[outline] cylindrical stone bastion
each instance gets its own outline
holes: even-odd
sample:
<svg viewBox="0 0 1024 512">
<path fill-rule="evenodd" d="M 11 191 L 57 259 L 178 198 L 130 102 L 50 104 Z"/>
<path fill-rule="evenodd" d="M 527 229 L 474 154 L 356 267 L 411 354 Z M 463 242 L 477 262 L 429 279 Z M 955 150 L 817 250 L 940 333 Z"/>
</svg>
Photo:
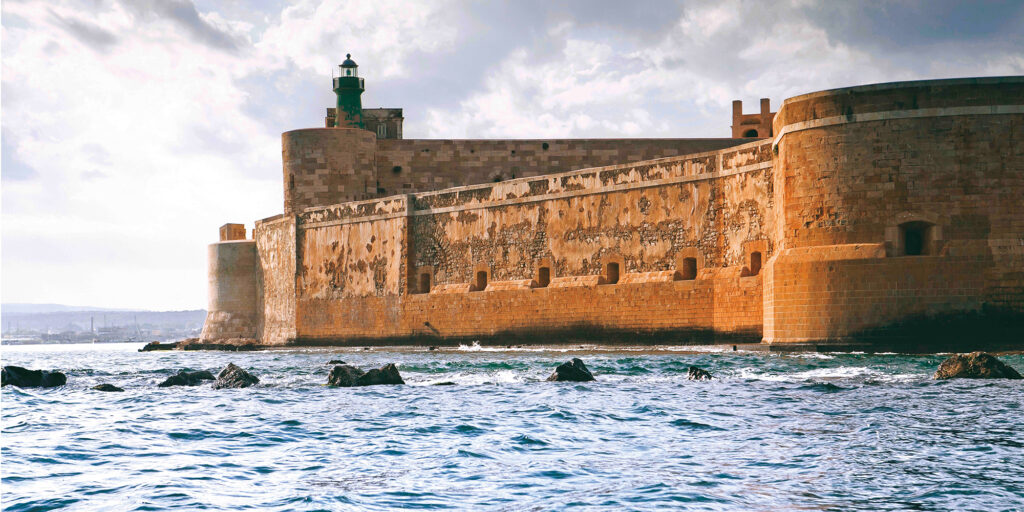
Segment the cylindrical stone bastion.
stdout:
<svg viewBox="0 0 1024 512">
<path fill-rule="evenodd" d="M 255 240 L 236 240 L 210 244 L 208 248 L 208 313 L 201 337 L 203 341 L 232 338 L 257 338 L 257 333 L 259 296 L 257 282 L 258 259 Z"/>
</svg>

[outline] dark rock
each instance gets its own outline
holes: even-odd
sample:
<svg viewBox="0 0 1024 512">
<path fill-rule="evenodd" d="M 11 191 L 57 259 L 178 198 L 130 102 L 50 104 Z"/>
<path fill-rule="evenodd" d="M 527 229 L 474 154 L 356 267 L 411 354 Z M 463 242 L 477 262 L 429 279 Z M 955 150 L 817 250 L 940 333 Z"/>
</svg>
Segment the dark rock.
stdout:
<svg viewBox="0 0 1024 512">
<path fill-rule="evenodd" d="M 325 364 L 330 365 L 343 365 L 348 364 L 344 361 L 340 360 L 331 360 Z"/>
<path fill-rule="evenodd" d="M 19 387 L 55 387 L 65 385 L 67 380 L 63 373 L 38 370 L 29 370 L 22 367 L 14 366 L 4 366 L 0 372 L 0 386 L 12 385 Z"/>
<path fill-rule="evenodd" d="M 233 363 L 229 363 L 218 375 L 213 387 L 214 389 L 235 388 L 243 388 L 251 386 L 258 383 L 259 379 Z"/>
<path fill-rule="evenodd" d="M 559 365 L 547 380 L 550 381 L 562 381 L 583 382 L 596 380 L 580 358 L 574 358 L 570 361 Z"/>
<path fill-rule="evenodd" d="M 214 380 L 215 378 L 209 371 L 197 371 L 193 372 L 179 371 L 179 373 L 168 378 L 157 386 L 159 387 L 182 386 L 195 386 L 201 384 L 203 380 Z"/>
<path fill-rule="evenodd" d="M 154 341 L 147 344 L 143 347 L 139 349 L 140 352 L 172 350 L 178 347 L 178 343 L 174 342 L 166 343 L 162 343 L 158 341 Z"/>
<path fill-rule="evenodd" d="M 91 389 L 99 391 L 108 392 L 123 392 L 124 389 L 113 385 L 104 383 L 93 387 Z"/>
<path fill-rule="evenodd" d="M 437 346 L 429 346 L 428 349 L 428 351 L 434 351 L 438 350 L 439 347 Z"/>
<path fill-rule="evenodd" d="M 1003 378 L 1008 379 L 1021 379 L 1022 377 L 1017 371 L 990 354 L 982 352 L 973 352 L 969 354 L 955 354 L 941 363 L 934 375 L 934 379 L 966 378 L 985 379 Z"/>
<path fill-rule="evenodd" d="M 357 379 L 356 386 L 384 385 L 390 385 L 405 384 L 397 368 L 392 362 L 377 369 L 371 369 Z"/>
<path fill-rule="evenodd" d="M 343 364 L 332 367 L 328 379 L 328 385 L 340 387 L 349 387 L 356 386 L 357 379 L 365 374 L 363 371 L 350 365 Z"/>
<path fill-rule="evenodd" d="M 705 370 L 695 366 L 690 366 L 688 369 L 688 380 L 711 380 L 712 376 L 709 372 Z"/>
<path fill-rule="evenodd" d="M 178 343 L 177 348 L 181 350 L 190 351 L 201 350 L 224 351 L 251 351 L 258 350 L 260 347 L 255 339 L 247 338 L 235 338 L 219 339 L 216 341 L 205 341 L 198 338 L 189 338 Z"/>
<path fill-rule="evenodd" d="M 441 381 L 443 382 L 438 382 L 433 384 L 433 385 L 438 386 L 452 386 L 456 385 L 456 383 L 451 381 Z"/>
</svg>

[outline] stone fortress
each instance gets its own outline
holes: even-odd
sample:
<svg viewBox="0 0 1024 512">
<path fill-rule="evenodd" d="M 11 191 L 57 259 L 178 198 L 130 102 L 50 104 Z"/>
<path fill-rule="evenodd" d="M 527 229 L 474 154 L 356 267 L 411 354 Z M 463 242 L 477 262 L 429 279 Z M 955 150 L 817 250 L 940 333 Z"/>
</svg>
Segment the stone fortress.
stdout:
<svg viewBox="0 0 1024 512">
<path fill-rule="evenodd" d="M 610 341 L 632 343 L 763 343 L 775 347 L 841 344 L 929 343 L 933 335 L 969 345 L 964 333 L 1021 345 L 1024 314 L 1024 77 L 969 78 L 877 84 L 815 92 L 786 99 L 775 113 L 764 98 L 757 114 L 744 114 L 739 101 L 733 103 L 732 138 L 672 139 L 404 140 L 402 109 L 362 109 L 364 81 L 350 57 L 333 83 L 338 103 L 326 113 L 326 126 L 283 133 L 284 213 L 256 222 L 250 239 L 243 224 L 226 224 L 209 251 L 209 311 L 201 339 L 208 343 L 241 338 L 269 345 L 310 344 L 424 344 Z"/>
</svg>

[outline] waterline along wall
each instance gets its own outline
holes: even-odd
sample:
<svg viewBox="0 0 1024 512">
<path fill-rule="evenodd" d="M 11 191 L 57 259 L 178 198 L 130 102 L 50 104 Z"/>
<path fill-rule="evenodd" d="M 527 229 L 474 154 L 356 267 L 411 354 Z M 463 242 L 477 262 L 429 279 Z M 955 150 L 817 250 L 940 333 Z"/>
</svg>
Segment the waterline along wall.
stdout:
<svg viewBox="0 0 1024 512">
<path fill-rule="evenodd" d="M 787 99 L 775 114 L 770 138 L 481 141 L 378 140 L 372 131 L 341 128 L 301 130 L 283 134 L 285 214 L 256 223 L 252 241 L 226 240 L 211 246 L 211 300 L 204 340 L 253 337 L 266 344 L 353 344 L 406 342 L 610 340 L 614 341 L 817 343 L 903 339 L 924 320 L 989 320 L 988 312 L 1019 323 L 1024 307 L 1024 76 L 878 84 L 814 93 Z"/>
</svg>

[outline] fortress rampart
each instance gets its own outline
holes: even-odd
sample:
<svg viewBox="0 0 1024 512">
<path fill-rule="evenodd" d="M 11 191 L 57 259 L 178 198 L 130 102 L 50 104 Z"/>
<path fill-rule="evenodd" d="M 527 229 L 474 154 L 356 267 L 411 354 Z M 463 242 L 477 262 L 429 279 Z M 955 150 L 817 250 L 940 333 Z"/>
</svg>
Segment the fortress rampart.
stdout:
<svg viewBox="0 0 1024 512">
<path fill-rule="evenodd" d="M 881 84 L 814 93 L 787 99 L 774 116 L 770 139 L 719 139 L 454 141 L 378 140 L 370 131 L 340 128 L 301 130 L 284 133 L 285 214 L 255 223 L 251 272 L 242 257 L 235 276 L 211 265 L 211 310 L 203 338 L 212 339 L 246 331 L 221 314 L 241 308 L 221 305 L 222 289 L 247 290 L 236 277 L 250 271 L 253 294 L 251 333 L 265 344 L 449 343 L 468 340 L 642 340 L 670 343 L 747 341 L 777 344 L 903 340 L 924 321 L 990 320 L 997 311 L 999 333 L 1020 333 L 1024 302 L 1024 76 Z"/>
</svg>

